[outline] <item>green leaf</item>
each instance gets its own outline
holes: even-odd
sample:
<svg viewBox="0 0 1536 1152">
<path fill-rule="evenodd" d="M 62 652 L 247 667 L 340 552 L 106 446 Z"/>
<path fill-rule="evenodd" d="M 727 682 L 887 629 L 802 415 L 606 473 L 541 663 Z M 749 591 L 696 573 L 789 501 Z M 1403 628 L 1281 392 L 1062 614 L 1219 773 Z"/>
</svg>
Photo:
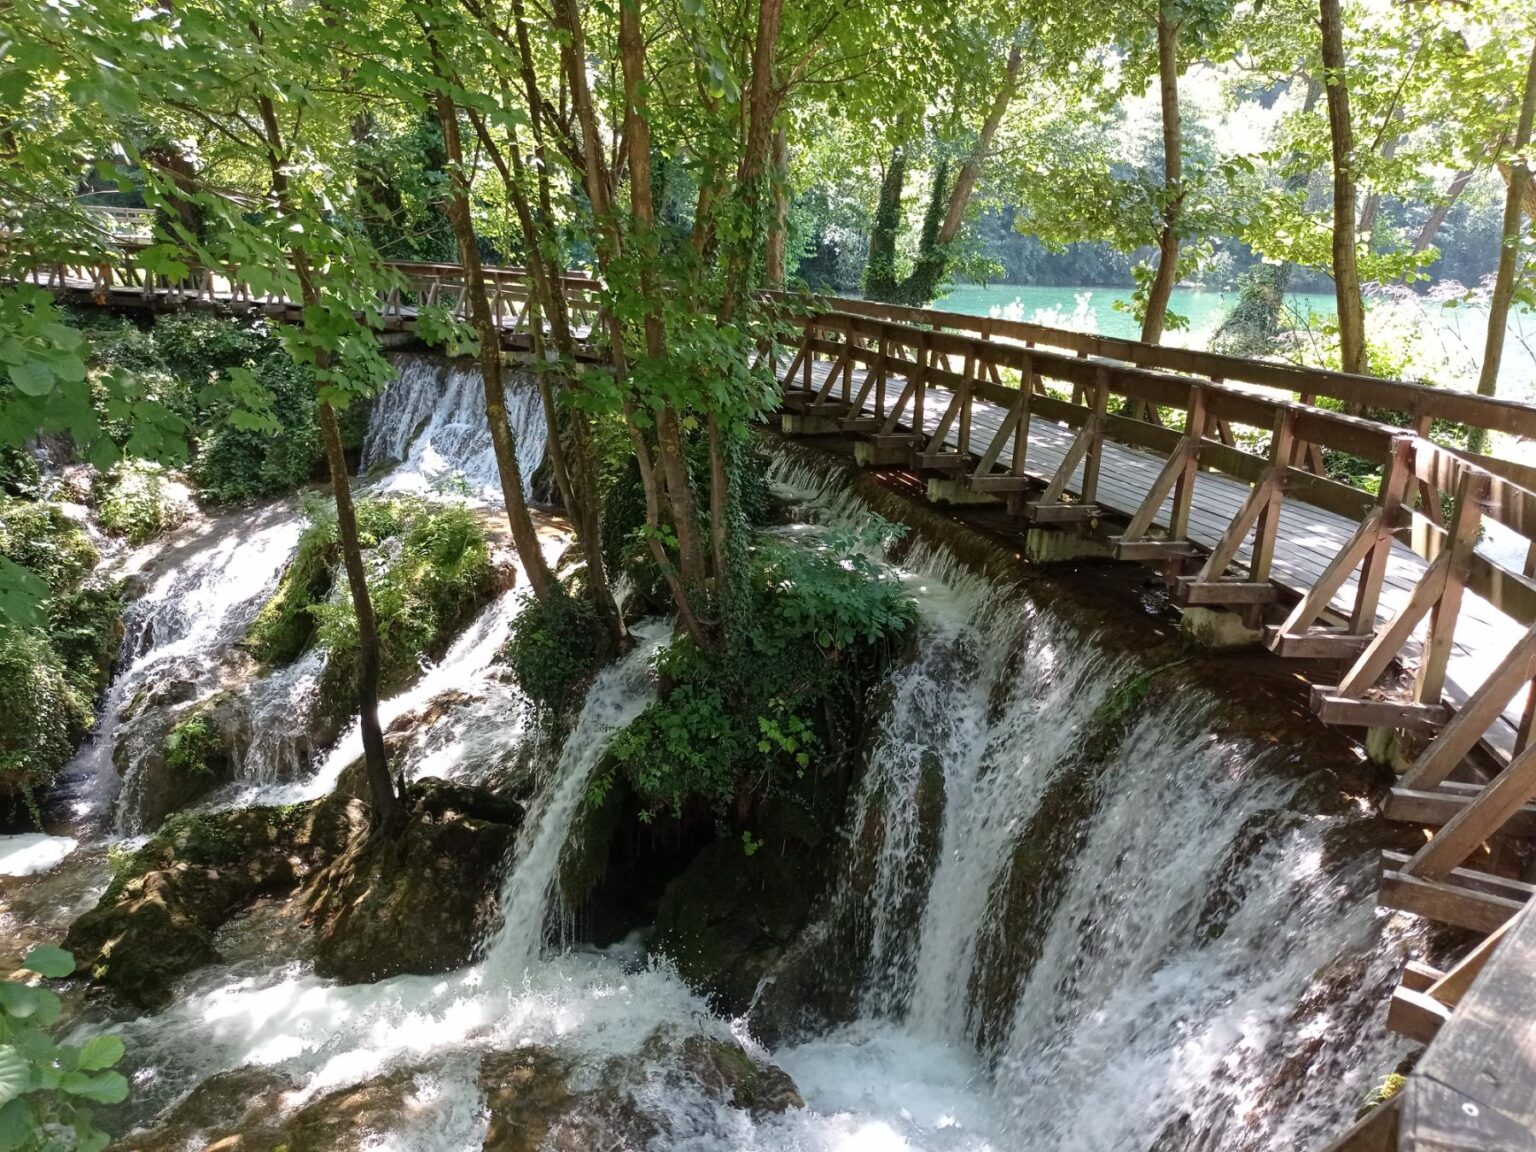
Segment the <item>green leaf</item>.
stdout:
<svg viewBox="0 0 1536 1152">
<path fill-rule="evenodd" d="M 31 1109 L 25 1100 L 15 1099 L 0 1107 L 0 1152 L 12 1152 L 25 1146 L 31 1139 L 35 1130 L 35 1126 Z"/>
<path fill-rule="evenodd" d="M 123 1057 L 125 1049 L 123 1041 L 118 1035 L 103 1034 L 92 1037 L 81 1049 L 78 1059 L 78 1068 L 82 1071 L 100 1071 L 111 1067 Z"/>
<path fill-rule="evenodd" d="M 17 1049 L 9 1045 L 0 1046 L 0 1103 L 8 1105 L 23 1093 L 29 1089 L 32 1077 L 30 1064 Z"/>
<path fill-rule="evenodd" d="M 42 999 L 41 990 L 13 981 L 0 981 L 0 1011 L 15 1019 L 26 1019 L 34 1015 L 38 1010 Z"/>
<path fill-rule="evenodd" d="M 75 961 L 71 952 L 52 946 L 38 946 L 29 951 L 23 960 L 22 966 L 28 970 L 49 978 L 60 978 L 70 976 L 75 971 Z"/>
<path fill-rule="evenodd" d="M 42 606 L 50 592 L 47 583 L 35 573 L 0 555 L 0 617 L 20 627 L 39 627 L 47 622 Z"/>
<path fill-rule="evenodd" d="M 20 392 L 32 396 L 43 396 L 52 390 L 54 385 L 54 372 L 47 363 L 34 359 L 10 366 L 9 376 Z"/>
<path fill-rule="evenodd" d="M 127 1098 L 129 1087 L 127 1079 L 120 1073 L 108 1071 L 93 1075 L 82 1072 L 71 1073 L 63 1077 L 60 1083 L 60 1089 L 67 1093 L 104 1104 L 120 1103 Z"/>
</svg>

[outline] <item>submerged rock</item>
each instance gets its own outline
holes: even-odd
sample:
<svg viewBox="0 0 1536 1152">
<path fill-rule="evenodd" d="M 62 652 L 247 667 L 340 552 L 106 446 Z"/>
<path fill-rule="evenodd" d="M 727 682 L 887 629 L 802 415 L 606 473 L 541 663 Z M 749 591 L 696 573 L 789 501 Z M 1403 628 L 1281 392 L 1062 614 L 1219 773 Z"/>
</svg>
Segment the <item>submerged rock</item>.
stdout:
<svg viewBox="0 0 1536 1152">
<path fill-rule="evenodd" d="M 541 1152 L 553 1130 L 570 1113 L 577 1099 L 569 1084 L 570 1062 L 548 1048 L 529 1046 L 506 1052 L 491 1052 L 482 1059 L 478 1081 L 488 1115 L 488 1125 L 483 1145 L 484 1152 Z"/>
<path fill-rule="evenodd" d="M 427 779 L 412 787 L 412 815 L 399 838 L 355 838 L 348 848 L 307 886 L 302 898 L 314 926 L 317 972 L 352 982 L 371 982 L 402 973 L 431 974 L 464 966 L 496 920 L 501 873 L 522 818 L 521 806 L 476 788 Z"/>
</svg>

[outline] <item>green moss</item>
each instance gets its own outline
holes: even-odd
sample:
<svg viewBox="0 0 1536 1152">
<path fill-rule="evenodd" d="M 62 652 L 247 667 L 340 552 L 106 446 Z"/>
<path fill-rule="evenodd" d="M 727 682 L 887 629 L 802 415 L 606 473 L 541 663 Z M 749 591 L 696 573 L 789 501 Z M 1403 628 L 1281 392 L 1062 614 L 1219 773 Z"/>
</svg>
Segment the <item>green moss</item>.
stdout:
<svg viewBox="0 0 1536 1152">
<path fill-rule="evenodd" d="M 109 477 L 107 494 L 98 507 L 98 519 L 103 529 L 137 546 L 181 524 L 187 511 L 171 492 L 165 470 L 160 465 L 130 458 L 118 465 Z"/>
<path fill-rule="evenodd" d="M 72 689 L 87 706 L 106 690 L 121 642 L 123 605 L 120 586 L 112 583 L 89 583 L 56 595 L 50 600 L 48 634 L 51 645 L 61 659 L 66 677 Z"/>
<path fill-rule="evenodd" d="M 584 689 L 601 658 L 599 622 L 588 598 L 571 595 L 564 588 L 546 601 L 533 600 L 524 606 L 512 623 L 510 634 L 501 656 L 515 680 L 540 713 L 557 719 L 581 703 Z"/>
<path fill-rule="evenodd" d="M 378 626 L 381 654 L 381 690 L 387 693 L 405 687 L 419 672 L 422 659 L 440 656 L 456 633 L 496 590 L 485 529 L 471 512 L 459 505 L 437 505 L 414 499 L 362 500 L 357 506 L 359 533 L 370 569 L 369 592 Z M 355 614 L 341 566 L 333 512 L 316 504 L 295 556 L 274 595 L 255 618 L 244 642 L 266 664 L 286 663 L 318 643 L 329 654 L 321 693 L 340 707 L 350 707 L 357 670 L 358 640 Z"/>
</svg>

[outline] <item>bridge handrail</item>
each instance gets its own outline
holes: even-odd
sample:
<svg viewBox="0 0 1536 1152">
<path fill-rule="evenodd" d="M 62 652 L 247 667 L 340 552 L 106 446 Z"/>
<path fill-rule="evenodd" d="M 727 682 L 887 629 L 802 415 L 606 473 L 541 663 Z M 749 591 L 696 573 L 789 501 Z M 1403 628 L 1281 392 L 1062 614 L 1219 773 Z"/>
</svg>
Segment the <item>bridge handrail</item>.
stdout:
<svg viewBox="0 0 1536 1152">
<path fill-rule="evenodd" d="M 1203 377 L 1215 381 L 1233 381 L 1291 392 L 1299 398 L 1325 396 L 1348 404 L 1407 412 L 1416 431 L 1427 435 L 1429 420 L 1442 420 L 1523 437 L 1536 437 L 1536 405 L 1399 381 L 1107 337 L 997 317 L 980 317 L 932 309 L 918 309 L 843 297 L 806 297 L 777 293 L 772 296 L 808 315 L 835 311 L 905 324 L 975 333 L 983 339 L 1001 337 L 1031 346 L 1044 345 L 1065 349 L 1080 357 L 1100 357 L 1138 366 Z"/>
</svg>

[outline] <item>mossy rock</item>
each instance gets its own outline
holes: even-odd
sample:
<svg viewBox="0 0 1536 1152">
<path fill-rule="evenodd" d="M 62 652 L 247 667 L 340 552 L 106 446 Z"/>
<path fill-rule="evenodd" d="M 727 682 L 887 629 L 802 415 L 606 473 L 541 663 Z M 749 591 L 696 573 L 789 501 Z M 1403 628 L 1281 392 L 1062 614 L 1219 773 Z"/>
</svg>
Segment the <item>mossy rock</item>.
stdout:
<svg viewBox="0 0 1536 1152">
<path fill-rule="evenodd" d="M 135 827 L 153 831 L 170 815 L 184 809 L 233 778 L 234 769 L 251 739 L 251 718 L 244 694 L 236 691 L 220 692 L 189 705 L 179 702 L 195 688 L 187 681 L 171 681 L 165 690 L 157 690 L 141 700 L 142 693 L 130 701 L 113 750 L 114 764 L 130 783 L 124 799 Z"/>
<path fill-rule="evenodd" d="M 705 847 L 664 892 L 657 915 L 655 948 L 672 959 L 681 977 L 710 997 L 718 1011 L 729 1014 L 743 1012 L 750 1003 L 761 979 L 772 969 L 808 922 L 815 897 L 824 883 L 816 853 L 792 841 L 766 843 L 749 858 L 741 841 L 721 839 Z"/>
<path fill-rule="evenodd" d="M 528 1046 L 509 1052 L 491 1052 L 482 1059 L 479 1072 L 479 1084 L 488 1114 L 488 1125 L 482 1152 L 539 1152 L 546 1148 L 553 1130 L 569 1114 L 577 1098 L 568 1082 L 570 1063 L 550 1049 Z"/>
<path fill-rule="evenodd" d="M 481 790 L 427 779 L 413 786 L 411 816 L 400 836 L 393 838 L 358 838 L 307 886 L 301 897 L 315 931 L 316 971 L 351 983 L 372 982 L 403 973 L 427 974 L 452 970 L 469 963 L 476 945 L 496 923 L 501 873 L 522 817 L 522 807 Z"/>
<path fill-rule="evenodd" d="M 172 820 L 142 848 L 118 864 L 113 880 L 96 906 L 74 921 L 64 945 L 73 952 L 81 969 L 93 983 L 110 988 L 136 1007 L 154 1011 L 166 1005 L 178 977 L 220 958 L 214 940 L 216 930 L 261 895 L 284 895 L 359 835 L 367 823 L 363 806 L 326 800 L 303 806 L 246 809 L 227 813 L 185 815 Z"/>
</svg>

